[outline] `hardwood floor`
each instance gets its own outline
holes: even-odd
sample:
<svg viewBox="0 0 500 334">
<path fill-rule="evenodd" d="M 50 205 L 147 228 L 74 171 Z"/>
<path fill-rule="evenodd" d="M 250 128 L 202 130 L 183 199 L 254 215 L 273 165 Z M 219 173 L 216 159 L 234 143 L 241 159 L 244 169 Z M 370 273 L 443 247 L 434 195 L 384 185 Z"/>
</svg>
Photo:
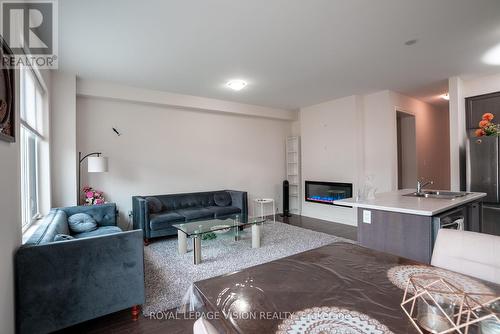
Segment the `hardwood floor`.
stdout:
<svg viewBox="0 0 500 334">
<path fill-rule="evenodd" d="M 314 218 L 296 215 L 292 215 L 292 217 L 282 217 L 278 215 L 276 220 L 286 223 L 308 229 L 329 234 L 357 241 L 357 227 L 343 224 L 326 221 Z"/>
<path fill-rule="evenodd" d="M 82 333 L 89 334 L 116 334 L 120 333 L 133 334 L 140 334 L 144 333 L 153 334 L 180 334 L 191 333 L 195 319 L 193 314 L 191 320 L 189 315 L 187 316 L 179 315 L 178 319 L 174 319 L 160 320 L 147 318 L 141 315 L 138 320 L 133 321 L 130 309 L 115 313 L 74 326 L 68 328 L 64 330 L 56 332 L 58 334 L 78 334 Z"/>
<path fill-rule="evenodd" d="M 113 334 L 117 333 L 136 334 L 148 333 L 149 334 L 169 333 L 177 334 L 192 333 L 192 328 L 194 321 L 194 315 L 178 315 L 177 319 L 155 320 L 141 316 L 136 321 L 132 320 L 131 310 L 129 309 L 86 322 L 66 329 L 58 332 L 58 334 L 73 334 L 78 333 L 101 334 Z M 318 219 L 295 215 L 288 218 L 277 215 L 277 220 L 282 222 L 312 230 L 329 234 L 353 240 L 357 240 L 357 227 L 335 223 Z"/>
</svg>

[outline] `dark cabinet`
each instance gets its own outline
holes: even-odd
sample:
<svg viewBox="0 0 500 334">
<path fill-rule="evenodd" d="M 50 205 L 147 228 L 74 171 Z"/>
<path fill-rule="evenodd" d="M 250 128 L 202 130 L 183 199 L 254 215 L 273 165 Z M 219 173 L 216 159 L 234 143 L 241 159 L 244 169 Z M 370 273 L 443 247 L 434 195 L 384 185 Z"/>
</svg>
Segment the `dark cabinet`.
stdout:
<svg viewBox="0 0 500 334">
<path fill-rule="evenodd" d="M 358 242 L 362 246 L 400 256 L 425 263 L 430 263 L 435 241 L 440 228 L 446 228 L 456 229 L 463 221 L 463 228 L 468 231 L 481 232 L 482 211 L 482 202 L 476 201 L 459 206 L 431 217 L 411 214 L 370 209 L 358 208 Z M 365 211 L 369 211 L 369 222 L 365 221 L 364 217 L 366 213 Z"/>
<path fill-rule="evenodd" d="M 484 204 L 482 212 L 483 216 L 482 218 L 481 231 L 482 233 L 500 236 L 500 206 L 496 205 L 490 205 Z"/>
<path fill-rule="evenodd" d="M 358 241 L 360 245 L 368 248 L 393 254 L 424 263 L 430 263 L 432 252 L 432 240 L 433 236 L 432 227 L 432 217 L 377 210 L 358 208 Z M 371 222 L 367 223 L 363 221 L 364 211 L 370 211 Z"/>
<path fill-rule="evenodd" d="M 467 205 L 467 216 L 465 225 L 465 229 L 468 231 L 477 232 L 482 232 L 481 230 L 482 214 L 483 210 L 482 209 L 482 203 L 480 202 L 474 202 Z"/>
<path fill-rule="evenodd" d="M 481 120 L 484 113 L 491 113 L 495 115 L 500 115 L 500 92 L 495 93 L 483 95 L 472 97 L 466 99 L 466 125 L 467 129 L 476 129 L 479 127 L 478 124 Z"/>
</svg>

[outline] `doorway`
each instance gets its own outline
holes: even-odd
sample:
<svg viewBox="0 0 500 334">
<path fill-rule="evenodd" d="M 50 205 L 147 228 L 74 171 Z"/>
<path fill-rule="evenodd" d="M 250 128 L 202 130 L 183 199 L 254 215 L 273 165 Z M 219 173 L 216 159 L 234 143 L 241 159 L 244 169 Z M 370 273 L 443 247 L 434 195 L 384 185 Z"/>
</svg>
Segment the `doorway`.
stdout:
<svg viewBox="0 0 500 334">
<path fill-rule="evenodd" d="M 397 139 L 398 161 L 398 189 L 414 188 L 417 181 L 417 161 L 416 138 L 416 121 L 414 115 L 400 111 L 397 111 Z"/>
</svg>

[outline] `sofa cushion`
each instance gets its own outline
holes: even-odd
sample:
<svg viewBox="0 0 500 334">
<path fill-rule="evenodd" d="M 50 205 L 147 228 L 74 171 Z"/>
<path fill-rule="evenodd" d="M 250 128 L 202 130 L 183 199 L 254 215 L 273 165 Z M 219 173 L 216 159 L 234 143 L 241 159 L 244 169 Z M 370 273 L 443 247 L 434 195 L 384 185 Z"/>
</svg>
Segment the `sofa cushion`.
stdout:
<svg viewBox="0 0 500 334">
<path fill-rule="evenodd" d="M 164 210 L 173 211 L 180 209 L 192 208 L 201 207 L 206 207 L 214 205 L 213 192 L 206 192 L 202 193 L 188 193 L 182 194 L 160 195 L 156 197 L 162 202 Z"/>
<path fill-rule="evenodd" d="M 210 218 L 214 218 L 214 212 L 206 208 L 191 208 L 187 209 L 182 209 L 175 211 L 186 218 L 186 221 L 188 221 L 205 218 L 209 219 Z"/>
<path fill-rule="evenodd" d="M 68 218 L 68 222 L 69 228 L 73 233 L 78 233 L 89 232 L 94 230 L 97 228 L 97 224 L 94 218 L 92 218 L 89 214 L 83 213 L 76 213 L 78 214 L 74 214 Z"/>
<path fill-rule="evenodd" d="M 64 234 L 57 234 L 54 238 L 53 242 L 63 241 L 72 240 L 75 238 L 70 235 Z"/>
<path fill-rule="evenodd" d="M 145 199 L 147 203 L 149 213 L 155 214 L 161 212 L 163 208 L 163 204 L 162 203 L 158 198 L 154 197 L 146 197 Z"/>
<path fill-rule="evenodd" d="M 214 193 L 214 201 L 217 207 L 218 206 L 223 207 L 230 206 L 232 201 L 230 194 L 228 192 L 222 191 L 223 192 L 218 192 Z"/>
<path fill-rule="evenodd" d="M 53 242 L 55 235 L 60 234 L 70 234 L 67 221 L 67 216 L 65 212 L 61 210 L 57 209 L 53 209 L 47 215 L 36 229 L 29 239 L 23 244 L 28 245 L 36 245 L 48 243 Z"/>
<path fill-rule="evenodd" d="M 154 214 L 150 215 L 150 226 L 151 230 L 159 230 L 171 227 L 171 225 L 175 223 L 183 222 L 185 221 L 185 217 L 175 212 L 168 212 L 164 213 Z"/>
<path fill-rule="evenodd" d="M 79 233 L 74 235 L 74 238 L 78 239 L 98 236 L 111 234 L 118 233 L 122 232 L 122 231 L 119 227 L 115 226 L 104 226 L 88 232 Z"/>
<path fill-rule="evenodd" d="M 221 207 L 217 206 L 213 206 L 208 208 L 207 209 L 215 213 L 215 218 L 217 218 L 222 217 L 234 214 L 239 214 L 241 213 L 241 209 L 233 206 L 229 206 Z"/>
<path fill-rule="evenodd" d="M 190 208 L 205 207 L 210 205 L 210 195 L 205 193 L 201 193 L 195 194 L 197 193 L 193 194 L 184 194 L 179 196 L 179 203 L 176 209 L 183 209 Z"/>
<path fill-rule="evenodd" d="M 69 217 L 77 213 L 85 213 L 91 216 L 97 222 L 98 226 L 116 226 L 117 219 L 116 204 L 114 203 L 106 203 L 108 204 L 96 205 L 80 206 L 61 208 L 58 210 L 63 210 L 67 215 Z"/>
</svg>

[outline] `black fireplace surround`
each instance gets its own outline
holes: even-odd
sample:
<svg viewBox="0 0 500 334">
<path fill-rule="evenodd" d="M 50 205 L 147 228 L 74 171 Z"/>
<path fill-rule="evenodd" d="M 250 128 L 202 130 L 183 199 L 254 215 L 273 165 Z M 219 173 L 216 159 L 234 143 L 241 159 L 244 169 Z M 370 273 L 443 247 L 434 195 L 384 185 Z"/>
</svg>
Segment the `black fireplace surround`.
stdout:
<svg viewBox="0 0 500 334">
<path fill-rule="evenodd" d="M 352 197 L 352 183 L 323 182 L 317 181 L 305 181 L 305 201 L 310 202 L 332 205 L 334 205 L 333 201 Z"/>
</svg>

